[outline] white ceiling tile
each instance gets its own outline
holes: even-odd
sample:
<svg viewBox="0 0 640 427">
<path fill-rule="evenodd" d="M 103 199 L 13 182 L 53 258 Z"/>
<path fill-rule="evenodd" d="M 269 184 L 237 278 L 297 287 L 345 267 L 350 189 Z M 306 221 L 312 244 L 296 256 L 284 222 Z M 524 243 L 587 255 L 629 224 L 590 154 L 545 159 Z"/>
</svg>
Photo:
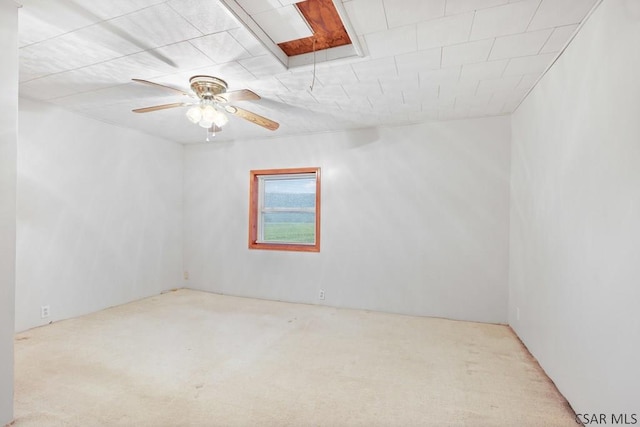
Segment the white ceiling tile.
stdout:
<svg viewBox="0 0 640 427">
<path fill-rule="evenodd" d="M 60 40 L 56 39 L 52 39 L 38 44 L 30 45 L 20 49 L 19 62 L 19 77 L 22 82 L 67 70 L 67 63 L 70 62 L 77 66 L 72 66 L 72 69 L 81 66 L 90 64 L 77 61 L 65 61 L 54 53 L 66 50 L 65 45 L 61 45 Z"/>
<path fill-rule="evenodd" d="M 190 23 L 204 34 L 209 34 L 241 27 L 240 23 L 222 4 L 217 1 L 205 0 L 171 0 L 168 4 Z"/>
<path fill-rule="evenodd" d="M 26 82 L 41 77 L 45 76 L 49 73 L 44 72 L 42 68 L 37 66 L 37 60 L 35 65 L 30 61 L 26 61 L 20 58 L 19 82 L 21 83 Z"/>
<path fill-rule="evenodd" d="M 267 77 L 265 78 L 259 79 L 252 81 L 247 84 L 247 88 L 252 90 L 262 96 L 267 97 L 272 97 L 277 96 L 278 93 L 287 92 L 288 90 L 281 82 L 274 77 Z"/>
<path fill-rule="evenodd" d="M 508 0 L 447 0 L 446 7 L 446 15 L 452 15 L 470 11 L 473 11 L 505 4 L 508 3 Z"/>
<path fill-rule="evenodd" d="M 325 104 L 335 104 L 339 102 L 348 102 L 350 99 L 344 90 L 342 86 L 338 85 L 332 85 L 330 86 L 325 86 L 321 88 L 315 88 L 311 91 L 311 95 L 320 103 Z"/>
<path fill-rule="evenodd" d="M 576 25 L 572 25 L 555 28 L 549 39 L 539 53 L 548 53 L 560 51 L 565 45 L 576 30 L 578 26 L 576 23 Z"/>
<path fill-rule="evenodd" d="M 239 5 L 250 15 L 266 11 L 272 9 L 277 8 L 283 5 L 277 0 L 236 0 Z"/>
<path fill-rule="evenodd" d="M 21 46 L 41 41 L 99 22 L 102 19 L 88 17 L 80 11 L 66 7 L 66 5 L 51 1 L 33 0 L 19 1 L 22 6 L 19 10 L 18 14 L 20 33 L 18 38 Z M 65 8 L 64 13 L 61 13 L 60 7 Z M 50 19 L 54 16 L 56 16 L 55 20 Z"/>
<path fill-rule="evenodd" d="M 283 93 L 277 96 L 285 103 L 291 105 L 303 106 L 318 105 L 318 101 L 314 98 L 308 90 L 302 90 L 300 91 Z"/>
<path fill-rule="evenodd" d="M 516 90 L 524 90 L 528 91 L 537 81 L 541 76 L 538 72 L 533 74 L 528 74 L 524 75 L 518 84 L 516 88 Z"/>
<path fill-rule="evenodd" d="M 443 121 L 464 119 L 468 117 L 468 113 L 466 110 L 451 109 L 439 110 L 438 120 Z"/>
<path fill-rule="evenodd" d="M 402 91 L 398 90 L 380 94 L 373 93 L 373 92 L 367 95 L 374 109 L 384 108 L 388 108 L 392 106 L 402 105 L 404 101 L 402 95 Z"/>
<path fill-rule="evenodd" d="M 442 58 L 442 67 L 449 67 L 466 64 L 486 61 L 489 55 L 494 39 L 490 39 L 488 40 L 484 40 L 443 47 Z"/>
<path fill-rule="evenodd" d="M 492 94 L 464 94 L 456 97 L 456 108 L 463 107 L 477 107 L 484 106 L 488 105 L 492 97 Z"/>
<path fill-rule="evenodd" d="M 528 31 L 579 23 L 586 15 L 593 6 L 596 0 L 543 0 L 533 18 L 529 26 Z"/>
<path fill-rule="evenodd" d="M 176 69 L 190 69 L 202 67 L 212 64 L 212 60 L 205 55 L 191 44 L 186 42 L 177 43 L 127 56 L 128 59 L 138 62 L 142 67 L 154 70 L 159 70 L 168 73 L 175 72 Z"/>
<path fill-rule="evenodd" d="M 470 39 L 477 40 L 500 36 L 513 34 L 525 31 L 541 0 L 524 0 L 518 2 L 476 11 Z"/>
<path fill-rule="evenodd" d="M 269 10 L 252 15 L 252 17 L 271 39 L 276 44 L 313 36 L 313 32 L 297 8 L 296 6 L 290 5 L 274 9 Z"/>
<path fill-rule="evenodd" d="M 403 98 L 405 103 L 410 104 L 416 104 L 433 103 L 437 101 L 438 95 L 438 86 L 426 88 L 422 88 L 415 90 L 403 90 Z"/>
<path fill-rule="evenodd" d="M 382 0 L 353 0 L 344 3 L 347 14 L 356 34 L 362 35 L 387 29 L 386 17 Z"/>
<path fill-rule="evenodd" d="M 438 109 L 427 109 L 424 105 L 422 111 L 418 112 L 410 113 L 408 115 L 408 120 L 412 123 L 421 123 L 430 122 L 434 121 L 438 119 Z"/>
<path fill-rule="evenodd" d="M 522 76 L 518 75 L 510 75 L 492 79 L 488 79 L 480 81 L 477 89 L 476 94 L 480 96 L 484 95 L 488 96 L 496 92 L 505 92 L 512 91 L 518 85 L 522 78 Z"/>
<path fill-rule="evenodd" d="M 389 93 L 401 91 L 416 91 L 420 90 L 418 72 L 414 76 L 408 77 L 384 79 L 379 80 L 381 88 L 383 93 Z"/>
<path fill-rule="evenodd" d="M 359 82 L 355 84 L 347 85 L 344 86 L 344 89 L 349 96 L 355 98 L 365 96 L 369 97 L 372 96 L 382 96 L 382 90 L 379 81 L 372 81 L 370 82 Z"/>
<path fill-rule="evenodd" d="M 426 50 L 399 55 L 395 57 L 398 74 L 401 76 L 410 76 L 426 70 L 440 68 L 441 54 L 441 49 L 439 48 Z"/>
<path fill-rule="evenodd" d="M 201 51 L 216 63 L 222 63 L 240 60 L 251 56 L 231 35 L 226 32 L 222 32 L 198 38 L 190 41 L 195 47 Z"/>
<path fill-rule="evenodd" d="M 457 67 L 445 68 L 434 70 L 423 71 L 419 73 L 420 85 L 421 88 L 430 88 L 444 84 L 457 84 L 460 77 L 461 67 Z"/>
<path fill-rule="evenodd" d="M 485 112 L 489 115 L 501 115 L 506 101 L 505 95 L 501 93 L 495 93 L 492 97 L 490 101 L 485 108 Z"/>
<path fill-rule="evenodd" d="M 511 59 L 504 72 L 504 76 L 540 73 L 544 71 L 551 63 L 556 54 L 554 52 L 549 54 L 540 54 L 540 55 Z"/>
<path fill-rule="evenodd" d="M 345 65 L 331 66 L 326 66 L 318 67 L 316 71 L 317 78 L 325 85 L 330 85 L 334 84 L 345 85 L 358 82 L 358 78 L 350 65 L 346 64 Z"/>
<path fill-rule="evenodd" d="M 506 101 L 502 110 L 502 112 L 506 114 L 510 114 L 513 113 L 520 103 L 522 99 L 520 99 L 511 98 Z"/>
<path fill-rule="evenodd" d="M 103 1 L 88 0 L 65 1 L 63 7 L 73 8 L 88 16 L 93 16 L 105 20 L 110 19 L 137 11 L 158 4 L 163 3 L 167 0 L 111 0 L 107 2 Z M 53 2 L 59 4 L 62 2 Z"/>
<path fill-rule="evenodd" d="M 382 58 L 380 59 L 376 59 L 365 61 L 355 63 L 351 65 L 356 75 L 360 81 L 367 81 L 376 80 L 379 78 L 394 78 L 398 76 L 394 58 Z"/>
<path fill-rule="evenodd" d="M 495 60 L 516 57 L 534 55 L 538 53 L 549 38 L 553 30 L 552 29 L 543 30 L 518 34 L 496 38 L 496 39 L 489 58 L 491 60 Z"/>
<path fill-rule="evenodd" d="M 58 105 L 64 106 L 71 109 L 80 110 L 90 106 L 99 106 L 123 104 L 121 108 L 128 114 L 132 108 L 148 106 L 143 104 L 150 101 L 146 98 L 153 97 L 152 105 L 165 103 L 176 102 L 176 96 L 165 96 L 162 90 L 159 94 L 157 89 L 149 86 L 131 82 L 130 84 L 113 86 L 98 90 L 79 93 L 56 99 L 52 102 Z"/>
<path fill-rule="evenodd" d="M 401 27 L 365 35 L 365 38 L 371 57 L 376 58 L 386 57 L 406 53 L 417 51 L 416 36 L 416 28 L 413 24 L 408 26 Z"/>
<path fill-rule="evenodd" d="M 462 66 L 460 78 L 460 82 L 470 82 L 500 77 L 504 71 L 509 61 L 505 59 L 503 60 L 483 62 L 472 64 L 466 64 Z"/>
<path fill-rule="evenodd" d="M 141 50 L 172 44 L 202 35 L 202 32 L 195 28 L 175 11 L 166 4 L 159 4 L 115 19 L 98 24 L 124 41 L 136 46 Z"/>
<path fill-rule="evenodd" d="M 247 84 L 255 81 L 255 76 L 247 71 L 243 66 L 236 62 L 229 62 L 222 64 L 209 65 L 205 67 L 186 70 L 176 73 L 155 78 L 154 82 L 185 89 L 188 91 L 190 78 L 195 75 L 211 75 L 222 79 L 228 83 L 229 90 L 233 90 L 245 88 Z"/>
<path fill-rule="evenodd" d="M 239 60 L 238 62 L 252 74 L 258 78 L 267 77 L 271 77 L 286 70 L 286 68 L 276 59 L 270 54 Z"/>
<path fill-rule="evenodd" d="M 418 49 L 420 50 L 460 43 L 468 41 L 474 15 L 472 12 L 458 15 L 445 17 L 423 22 L 417 24 L 417 31 Z"/>
<path fill-rule="evenodd" d="M 313 70 L 304 70 L 302 71 L 288 72 L 280 74 L 275 76 L 289 91 L 305 90 L 310 88 L 312 84 L 313 80 Z M 316 85 L 318 82 L 316 79 Z"/>
<path fill-rule="evenodd" d="M 20 32 L 20 46 L 43 40 L 70 32 L 104 20 L 116 17 L 163 2 L 165 0 L 114 0 L 107 2 L 97 2 L 93 0 L 57 1 L 27 0 L 20 0 L 21 7 L 18 12 Z"/>
<path fill-rule="evenodd" d="M 447 97 L 445 92 L 439 92 L 438 98 L 436 103 L 423 103 L 423 110 L 426 106 L 429 108 L 438 108 L 440 111 L 453 108 L 455 104 L 455 95 L 452 97 Z"/>
<path fill-rule="evenodd" d="M 267 49 L 250 31 L 243 27 L 242 27 L 226 31 L 249 53 L 254 56 L 259 56 L 270 53 Z"/>
<path fill-rule="evenodd" d="M 109 36 L 110 32 L 97 24 L 86 28 L 35 44 L 20 48 L 20 65 L 21 71 L 38 76 L 74 69 L 113 59 L 141 50 L 122 38 Z M 81 55 L 75 54 L 82 51 Z"/>
<path fill-rule="evenodd" d="M 68 35 L 73 35 L 83 39 L 83 45 L 90 41 L 98 50 L 103 51 L 109 50 L 111 53 L 108 57 L 115 58 L 137 52 L 155 48 L 162 45 L 173 43 L 174 42 L 158 44 L 150 43 L 137 35 L 129 35 L 129 32 L 121 29 L 109 21 L 87 27 L 57 38 L 54 40 L 65 39 Z"/>
<path fill-rule="evenodd" d="M 216 0 L 51 0 L 22 0 L 27 5 L 19 11 L 20 24 L 20 95 L 41 98 L 86 115 L 176 140 L 202 140 L 202 132 L 186 122 L 180 108 L 148 115 L 132 115 L 131 108 L 174 102 L 183 98 L 147 85 L 129 83 L 131 77 L 142 78 L 188 91 L 188 78 L 199 73 L 226 79 L 230 90 L 252 89 L 263 99 L 243 102 L 250 110 L 278 120 L 281 124 L 278 134 L 404 123 L 409 121 L 494 115 L 512 111 L 575 30 L 577 22 L 557 28 L 545 28 L 556 20 L 574 19 L 578 4 L 571 0 L 538 0 L 347 0 L 342 2 L 355 28 L 365 56 L 356 57 L 353 46 L 323 51 L 316 57 L 340 61 L 317 63 L 314 90 L 309 89 L 313 77 L 311 61 L 303 57 L 287 70 L 253 34 L 234 20 Z M 224 139 L 259 137 L 267 131 L 234 117 L 228 129 L 220 137 Z M 295 0 L 240 0 L 253 14 L 295 4 Z M 520 56 L 516 58 L 486 61 L 491 48 L 491 58 Z M 473 34 L 477 43 L 468 43 L 468 35 Z M 540 46 L 543 33 L 551 36 Z M 546 55 L 521 56 L 538 51 Z M 224 4 L 235 4 L 233 0 L 224 0 Z M 237 6 L 238 17 L 245 15 Z M 539 14 L 533 13 L 541 2 Z M 516 37 L 502 37 L 528 32 Z"/>
<path fill-rule="evenodd" d="M 440 88 L 439 94 L 440 98 L 454 98 L 462 96 L 466 96 L 468 97 L 475 96 L 478 85 L 478 82 L 466 82 L 462 83 L 458 82 L 459 83 L 441 83 Z"/>
<path fill-rule="evenodd" d="M 150 56 L 145 52 L 131 55 L 114 60 L 100 63 L 61 74 L 61 76 L 69 76 L 69 78 L 77 81 L 79 85 L 85 87 L 85 90 L 80 90 L 79 92 L 120 84 L 130 83 L 132 78 L 150 79 L 162 74 L 167 73 L 167 65 Z"/>
<path fill-rule="evenodd" d="M 341 110 L 346 111 L 351 111 L 358 112 L 372 110 L 372 106 L 368 98 L 364 97 L 364 98 L 351 99 L 344 101 L 338 101 L 337 103 Z"/>
<path fill-rule="evenodd" d="M 71 95 L 83 91 L 88 91 L 101 87 L 93 82 L 93 86 L 88 87 L 80 81 L 71 81 L 70 76 L 66 75 L 74 72 L 63 73 L 55 74 L 29 81 L 20 85 L 20 96 L 25 96 L 32 99 L 45 100 Z"/>
<path fill-rule="evenodd" d="M 388 27 L 393 28 L 403 26 L 433 19 L 444 16 L 445 6 L 446 0 L 405 0 L 401 1 L 395 0 L 384 0 L 384 7 L 386 12 Z"/>
</svg>

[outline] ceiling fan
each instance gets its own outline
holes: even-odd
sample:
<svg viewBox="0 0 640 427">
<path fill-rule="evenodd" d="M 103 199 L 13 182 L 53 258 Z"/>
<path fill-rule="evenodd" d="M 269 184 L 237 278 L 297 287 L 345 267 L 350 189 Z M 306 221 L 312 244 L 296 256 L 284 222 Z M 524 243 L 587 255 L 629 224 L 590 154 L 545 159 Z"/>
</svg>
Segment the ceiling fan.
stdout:
<svg viewBox="0 0 640 427">
<path fill-rule="evenodd" d="M 189 81 L 193 94 L 188 93 L 176 88 L 140 79 L 132 79 L 133 81 L 175 92 L 187 97 L 194 98 L 194 102 L 179 102 L 135 109 L 131 111 L 138 113 L 144 113 L 173 108 L 188 106 L 192 107 L 185 113 L 190 121 L 214 132 L 218 132 L 229 121 L 225 113 L 239 117 L 272 131 L 278 130 L 279 124 L 274 121 L 247 110 L 235 106 L 230 104 L 240 101 L 260 100 L 260 96 L 250 90 L 246 89 L 227 92 L 228 84 L 220 78 L 203 75 L 197 75 L 190 78 Z"/>
</svg>

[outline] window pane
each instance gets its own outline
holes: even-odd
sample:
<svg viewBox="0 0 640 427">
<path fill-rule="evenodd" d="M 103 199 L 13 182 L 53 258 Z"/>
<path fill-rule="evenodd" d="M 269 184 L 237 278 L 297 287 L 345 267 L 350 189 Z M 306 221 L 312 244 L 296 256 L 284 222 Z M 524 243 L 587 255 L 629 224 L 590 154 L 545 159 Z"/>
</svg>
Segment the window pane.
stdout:
<svg viewBox="0 0 640 427">
<path fill-rule="evenodd" d="M 320 252 L 320 168 L 312 167 L 260 170 L 250 170 L 250 188 L 249 249 L 283 250 L 307 252 Z"/>
<path fill-rule="evenodd" d="M 299 179 L 277 179 L 264 181 L 264 208 L 315 208 L 315 190 L 316 186 L 314 178 L 301 178 Z"/>
<path fill-rule="evenodd" d="M 264 179 L 264 201 L 263 208 L 266 212 L 262 213 L 263 237 L 264 241 L 278 242 L 307 243 L 313 244 L 315 240 L 315 193 L 316 183 L 314 177 L 300 177 L 302 178 L 279 179 Z M 295 212 L 295 210 L 311 209 L 311 212 Z M 267 212 L 272 209 L 280 210 L 281 212 Z"/>
<path fill-rule="evenodd" d="M 295 212 L 280 213 L 269 213 L 263 214 L 263 236 L 265 241 L 278 242 L 306 243 L 315 244 L 315 213 Z"/>
</svg>

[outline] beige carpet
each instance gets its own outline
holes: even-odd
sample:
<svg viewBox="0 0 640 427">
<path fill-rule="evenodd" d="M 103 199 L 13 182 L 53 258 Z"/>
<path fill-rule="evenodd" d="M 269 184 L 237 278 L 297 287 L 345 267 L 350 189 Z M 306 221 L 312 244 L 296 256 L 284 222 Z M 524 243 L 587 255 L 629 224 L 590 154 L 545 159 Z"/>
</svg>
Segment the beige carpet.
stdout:
<svg viewBox="0 0 640 427">
<path fill-rule="evenodd" d="M 20 333 L 16 339 L 16 365 L 15 426 L 447 426 L 575 426 L 572 410 L 508 327 L 231 297 L 186 290 L 181 290 Z"/>
</svg>

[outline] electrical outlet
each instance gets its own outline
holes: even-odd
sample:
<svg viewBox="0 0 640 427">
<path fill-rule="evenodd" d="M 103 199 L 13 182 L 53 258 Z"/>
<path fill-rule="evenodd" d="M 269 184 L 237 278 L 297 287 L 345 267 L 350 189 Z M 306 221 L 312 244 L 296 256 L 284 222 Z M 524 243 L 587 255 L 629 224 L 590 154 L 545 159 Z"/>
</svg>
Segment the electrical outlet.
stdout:
<svg viewBox="0 0 640 427">
<path fill-rule="evenodd" d="M 48 305 L 44 305 L 46 306 L 41 306 L 41 318 L 48 318 L 50 314 L 50 306 Z"/>
<path fill-rule="evenodd" d="M 320 300 L 324 300 L 325 298 L 325 291 L 324 289 L 320 289 L 319 294 L 319 298 Z"/>
<path fill-rule="evenodd" d="M 184 271 L 183 274 L 184 280 L 189 280 L 189 273 L 188 271 Z"/>
</svg>

